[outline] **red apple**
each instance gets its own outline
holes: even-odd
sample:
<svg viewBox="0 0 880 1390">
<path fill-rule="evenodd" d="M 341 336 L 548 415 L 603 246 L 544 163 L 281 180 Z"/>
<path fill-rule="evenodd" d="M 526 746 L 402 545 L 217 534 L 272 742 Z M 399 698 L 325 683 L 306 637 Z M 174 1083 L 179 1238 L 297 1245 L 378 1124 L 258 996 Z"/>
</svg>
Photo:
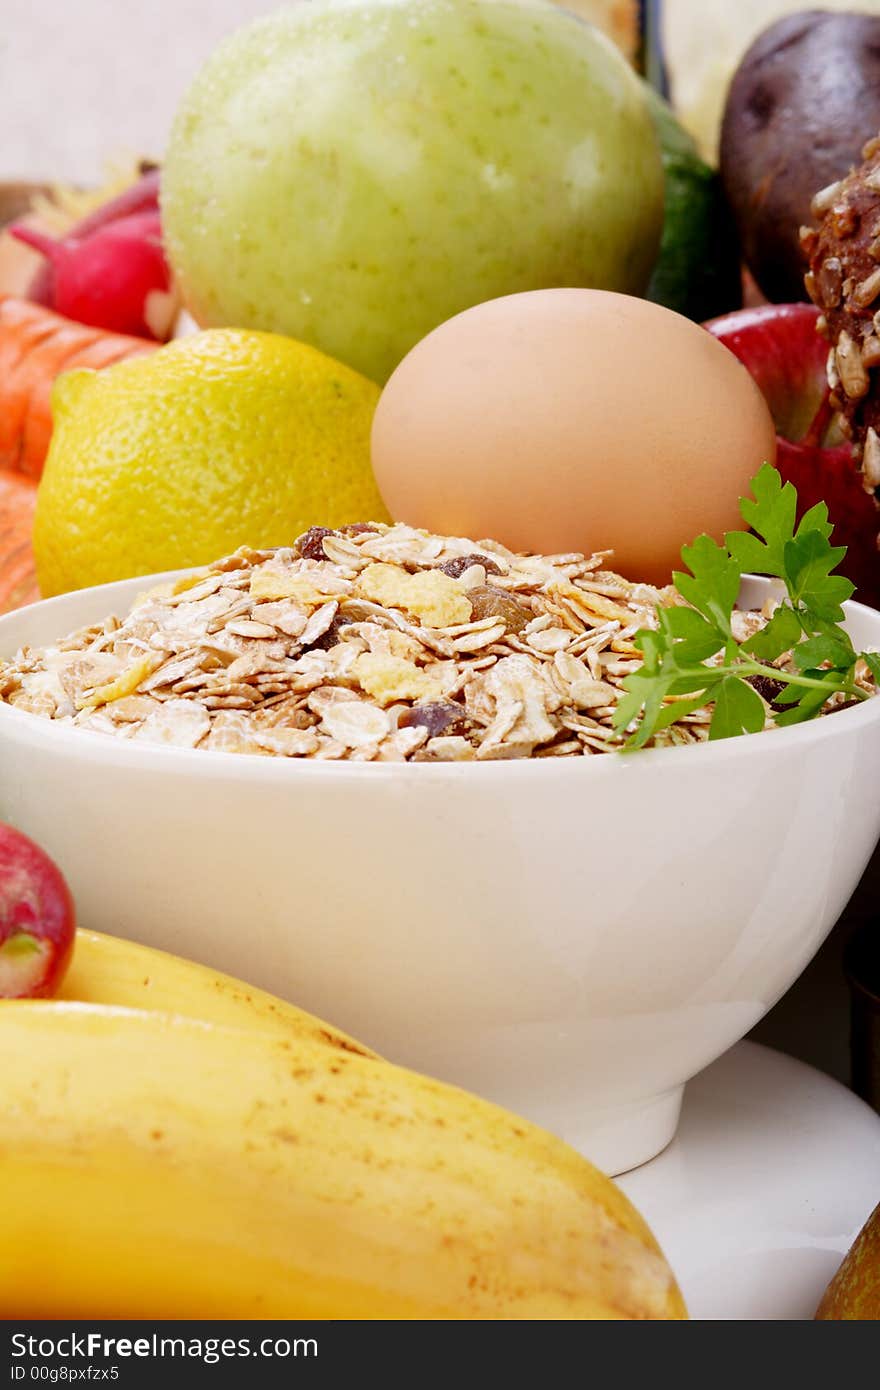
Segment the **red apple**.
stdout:
<svg viewBox="0 0 880 1390">
<path fill-rule="evenodd" d="M 54 862 L 32 841 L 11 827 L 0 823 L 0 999 L 49 997 L 57 991 L 69 963 L 75 936 L 75 910 L 67 884 Z"/>
<path fill-rule="evenodd" d="M 835 544 L 847 546 L 847 554 L 839 569 L 857 585 L 856 598 L 880 608 L 880 553 L 878 549 L 880 506 L 872 492 L 867 492 L 850 447 L 835 429 L 825 370 L 828 344 L 816 329 L 818 310 L 810 303 L 752 307 L 709 321 L 705 326 L 743 362 L 765 396 L 777 427 L 777 466 L 783 478 L 796 486 L 801 513 L 820 501 L 827 502 Z"/>
</svg>

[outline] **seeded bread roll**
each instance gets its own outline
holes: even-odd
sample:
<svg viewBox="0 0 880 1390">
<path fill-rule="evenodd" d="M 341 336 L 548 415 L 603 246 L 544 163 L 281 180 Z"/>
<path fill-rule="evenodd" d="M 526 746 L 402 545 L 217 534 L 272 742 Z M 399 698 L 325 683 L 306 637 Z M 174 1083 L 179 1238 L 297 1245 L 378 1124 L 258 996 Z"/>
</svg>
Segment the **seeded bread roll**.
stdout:
<svg viewBox="0 0 880 1390">
<path fill-rule="evenodd" d="M 837 411 L 842 432 L 852 441 L 854 456 L 859 460 L 866 490 L 873 493 L 880 484 L 880 373 L 876 370 L 880 365 L 880 136 L 869 141 L 862 150 L 863 163 L 841 180 L 817 192 L 810 209 L 819 226 L 801 229 L 801 244 L 810 265 L 804 281 L 809 295 L 821 312 L 817 325 L 830 342 L 827 369 L 831 404 Z"/>
</svg>

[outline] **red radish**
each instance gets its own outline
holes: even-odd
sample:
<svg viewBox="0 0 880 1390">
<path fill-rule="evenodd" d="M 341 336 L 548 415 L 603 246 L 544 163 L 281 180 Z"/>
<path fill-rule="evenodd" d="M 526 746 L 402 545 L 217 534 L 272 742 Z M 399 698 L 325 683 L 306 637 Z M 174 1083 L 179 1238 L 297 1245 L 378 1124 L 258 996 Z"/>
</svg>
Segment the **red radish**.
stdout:
<svg viewBox="0 0 880 1390">
<path fill-rule="evenodd" d="M 835 432 L 825 369 L 829 343 L 815 330 L 819 311 L 812 304 L 768 305 L 741 310 L 708 322 L 705 326 L 741 360 L 763 392 L 777 428 L 777 469 L 797 489 L 800 515 L 820 500 L 827 503 L 835 544 L 848 547 L 840 568 L 857 586 L 855 598 L 880 608 L 880 554 L 878 550 L 880 506 L 872 491 L 867 491 L 850 446 Z"/>
<path fill-rule="evenodd" d="M 25 224 L 14 224 L 7 229 L 19 240 L 44 253 L 54 270 L 54 307 L 57 312 L 76 321 L 113 332 L 165 341 L 171 334 L 178 306 L 173 280 L 164 253 L 159 212 L 144 212 L 120 218 L 82 237 L 71 235 L 59 240 Z"/>
<path fill-rule="evenodd" d="M 160 173 L 158 168 L 153 168 L 144 173 L 137 181 L 115 197 L 99 206 L 69 229 L 69 235 L 77 239 L 82 239 L 112 222 L 128 216 L 145 212 L 159 212 Z M 55 308 L 55 278 L 52 264 L 48 261 L 35 275 L 27 291 L 27 299 L 50 308 Z"/>
<path fill-rule="evenodd" d="M 57 992 L 69 964 L 75 937 L 75 914 L 73 902 L 65 880 L 54 862 L 28 838 L 8 825 L 0 824 L 0 999 L 50 997 Z"/>
<path fill-rule="evenodd" d="M 154 168 L 141 176 L 137 181 L 115 197 L 95 209 L 70 229 L 70 235 L 80 239 L 102 228 L 110 223 L 139 213 L 159 211 L 159 198 L 160 176 L 158 168 Z"/>
</svg>

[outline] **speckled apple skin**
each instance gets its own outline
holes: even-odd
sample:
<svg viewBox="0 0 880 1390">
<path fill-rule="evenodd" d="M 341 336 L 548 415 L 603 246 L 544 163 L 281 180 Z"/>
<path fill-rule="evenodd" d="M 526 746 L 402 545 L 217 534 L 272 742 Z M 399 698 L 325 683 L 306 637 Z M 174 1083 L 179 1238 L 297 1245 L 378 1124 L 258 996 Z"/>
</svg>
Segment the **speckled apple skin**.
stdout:
<svg viewBox="0 0 880 1390">
<path fill-rule="evenodd" d="M 384 381 L 409 348 L 437 324 L 475 303 L 510 292 L 557 285 L 592 286 L 637 293 L 644 290 L 657 253 L 662 220 L 663 178 L 656 138 L 638 81 L 611 43 L 570 15 L 535 0 L 317 0 L 281 11 L 240 31 L 220 46 L 196 79 L 177 113 L 163 170 L 162 213 L 169 250 L 192 314 L 201 325 L 232 324 L 287 333 L 347 362 L 375 380 Z"/>
</svg>

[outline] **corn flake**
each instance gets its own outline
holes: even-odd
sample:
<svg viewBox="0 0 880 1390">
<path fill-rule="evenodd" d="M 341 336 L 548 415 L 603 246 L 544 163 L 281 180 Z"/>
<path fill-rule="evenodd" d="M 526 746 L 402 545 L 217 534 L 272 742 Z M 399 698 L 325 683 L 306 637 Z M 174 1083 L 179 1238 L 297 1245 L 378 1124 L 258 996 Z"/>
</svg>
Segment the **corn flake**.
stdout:
<svg viewBox="0 0 880 1390">
<path fill-rule="evenodd" d="M 437 699 L 444 692 L 445 682 L 442 667 L 422 668 L 407 660 L 382 653 L 364 652 L 358 656 L 352 667 L 352 674 L 365 692 L 382 706 L 386 706 L 398 700 L 426 700 Z"/>
<path fill-rule="evenodd" d="M 404 608 L 429 626 L 440 628 L 471 621 L 472 606 L 458 582 L 438 570 L 425 570 L 412 574 L 391 564 L 377 563 L 367 567 L 359 577 L 360 592 L 369 600 L 388 606 Z"/>
<path fill-rule="evenodd" d="M 250 580 L 250 596 L 256 600 L 278 601 L 286 599 L 293 599 L 297 602 L 311 607 L 318 607 L 326 601 L 327 595 L 313 580 L 310 575 L 283 572 L 269 568 L 262 568 L 254 571 Z"/>
<path fill-rule="evenodd" d="M 155 654 L 140 658 L 130 667 L 113 680 L 96 688 L 76 700 L 76 708 L 80 710 L 97 707 L 133 694 L 144 679 L 156 669 L 161 659 Z"/>
</svg>

